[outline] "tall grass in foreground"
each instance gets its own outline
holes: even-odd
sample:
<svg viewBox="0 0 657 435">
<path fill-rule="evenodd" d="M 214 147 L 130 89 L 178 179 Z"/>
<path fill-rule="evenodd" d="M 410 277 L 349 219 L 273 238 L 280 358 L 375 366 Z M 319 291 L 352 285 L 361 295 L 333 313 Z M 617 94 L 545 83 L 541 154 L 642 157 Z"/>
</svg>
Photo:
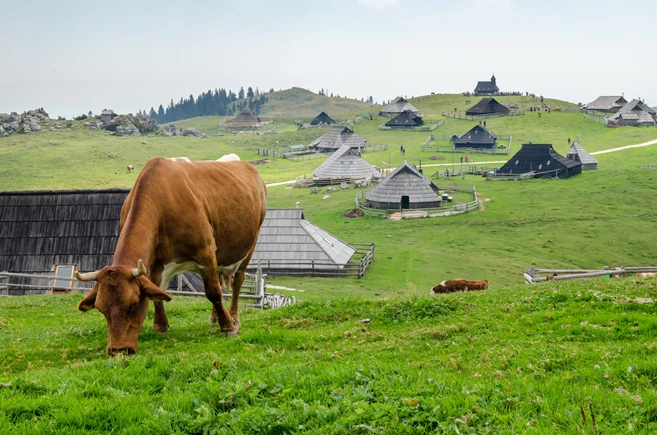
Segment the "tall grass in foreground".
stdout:
<svg viewBox="0 0 657 435">
<path fill-rule="evenodd" d="M 78 295 L 60 297 L 44 296 L 0 299 L 0 433 L 220 433 L 388 433 L 653 433 L 657 428 L 657 322 L 655 305 L 629 302 L 637 297 L 657 297 L 656 282 L 627 278 L 566 282 L 434 297 L 419 295 L 375 301 L 361 298 L 325 300 L 272 311 L 247 310 L 243 315 L 243 330 L 236 339 L 223 339 L 207 321 L 210 306 L 206 300 L 177 298 L 167 305 L 172 328 L 166 336 L 151 332 L 148 318 L 140 338 L 140 354 L 130 357 L 109 358 L 105 355 L 106 325 L 99 312 L 75 313 Z"/>
</svg>

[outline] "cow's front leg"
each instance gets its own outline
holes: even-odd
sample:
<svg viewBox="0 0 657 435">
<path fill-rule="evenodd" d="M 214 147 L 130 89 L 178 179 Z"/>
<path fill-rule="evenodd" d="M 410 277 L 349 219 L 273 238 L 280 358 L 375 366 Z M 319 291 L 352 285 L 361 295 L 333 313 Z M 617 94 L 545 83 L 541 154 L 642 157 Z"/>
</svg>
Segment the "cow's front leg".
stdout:
<svg viewBox="0 0 657 435">
<path fill-rule="evenodd" d="M 215 267 L 213 268 L 208 267 L 203 270 L 202 276 L 204 283 L 206 297 L 213 305 L 212 313 L 210 319 L 210 324 L 218 323 L 220 326 L 220 331 L 230 337 L 237 335 L 239 327 L 223 305 L 222 296 L 222 292 L 218 275 Z"/>
<path fill-rule="evenodd" d="M 167 316 L 165 310 L 163 301 L 154 301 L 154 323 L 152 329 L 157 332 L 164 333 L 168 331 L 169 324 Z"/>
</svg>

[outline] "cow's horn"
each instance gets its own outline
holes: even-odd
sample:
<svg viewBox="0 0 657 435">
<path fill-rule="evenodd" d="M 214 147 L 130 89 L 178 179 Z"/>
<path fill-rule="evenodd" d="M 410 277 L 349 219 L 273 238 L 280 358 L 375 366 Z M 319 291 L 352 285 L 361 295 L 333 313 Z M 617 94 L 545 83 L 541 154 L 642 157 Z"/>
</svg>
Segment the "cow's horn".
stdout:
<svg viewBox="0 0 657 435">
<path fill-rule="evenodd" d="M 144 275 L 148 272 L 147 271 L 141 259 L 139 259 L 138 262 L 138 266 L 137 268 L 132 270 L 132 273 L 134 277 L 136 277 Z"/>
<path fill-rule="evenodd" d="M 89 281 L 93 281 L 96 280 L 97 276 L 99 273 L 99 271 L 84 273 L 80 273 L 76 271 L 75 274 L 75 278 L 79 281 L 85 282 Z"/>
</svg>

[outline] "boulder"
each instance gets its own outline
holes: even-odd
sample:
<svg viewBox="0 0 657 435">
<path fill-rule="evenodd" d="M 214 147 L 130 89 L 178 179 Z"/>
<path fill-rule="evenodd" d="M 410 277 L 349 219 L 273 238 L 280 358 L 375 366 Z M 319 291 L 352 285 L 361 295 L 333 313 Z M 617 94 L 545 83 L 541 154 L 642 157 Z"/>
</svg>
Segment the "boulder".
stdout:
<svg viewBox="0 0 657 435">
<path fill-rule="evenodd" d="M 200 135 L 196 130 L 195 128 L 187 128 L 189 129 L 184 129 L 182 133 L 183 136 L 190 136 L 199 137 Z"/>
</svg>

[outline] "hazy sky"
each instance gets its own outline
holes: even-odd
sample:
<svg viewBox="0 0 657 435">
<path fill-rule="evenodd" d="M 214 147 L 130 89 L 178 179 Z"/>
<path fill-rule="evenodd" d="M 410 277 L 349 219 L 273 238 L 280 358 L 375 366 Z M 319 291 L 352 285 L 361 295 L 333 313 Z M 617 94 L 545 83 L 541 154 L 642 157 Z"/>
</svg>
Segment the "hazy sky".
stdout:
<svg viewBox="0 0 657 435">
<path fill-rule="evenodd" d="M 494 72 L 501 90 L 527 91 L 574 102 L 589 102 L 600 95 L 624 95 L 627 99 L 640 97 L 652 106 L 657 105 L 657 34 L 654 23 L 657 14 L 657 0 L 432 0 L 242 1 L 238 0 L 126 1 L 22 0 L 2 3 L 0 23 L 0 113 L 42 107 L 53 116 L 71 116 L 110 107 L 121 114 L 150 108 L 215 88 L 238 90 L 240 86 L 275 90 L 298 86 L 317 92 L 320 88 L 351 97 L 373 96 L 376 101 L 391 99 L 398 95 L 412 96 L 473 90 L 478 80 L 488 80 Z"/>
</svg>

